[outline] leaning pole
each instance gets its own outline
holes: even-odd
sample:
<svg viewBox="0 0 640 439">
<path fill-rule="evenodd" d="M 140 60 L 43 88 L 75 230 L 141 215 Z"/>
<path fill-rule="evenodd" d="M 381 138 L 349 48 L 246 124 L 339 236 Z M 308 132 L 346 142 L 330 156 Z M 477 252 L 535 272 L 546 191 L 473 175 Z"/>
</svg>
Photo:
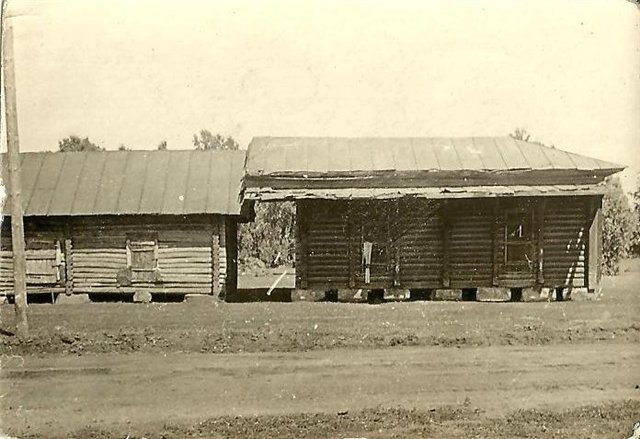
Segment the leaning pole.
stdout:
<svg viewBox="0 0 640 439">
<path fill-rule="evenodd" d="M 23 210 L 21 196 L 21 180 L 19 146 L 14 62 L 13 47 L 13 29 L 4 10 L 3 15 L 3 45 L 2 49 L 4 84 L 6 133 L 7 141 L 7 153 L 9 177 L 9 197 L 11 209 L 11 221 L 14 285 L 14 298 L 16 318 L 16 335 L 21 339 L 28 338 L 27 304 L 26 289 L 26 261 L 23 218 Z"/>
</svg>

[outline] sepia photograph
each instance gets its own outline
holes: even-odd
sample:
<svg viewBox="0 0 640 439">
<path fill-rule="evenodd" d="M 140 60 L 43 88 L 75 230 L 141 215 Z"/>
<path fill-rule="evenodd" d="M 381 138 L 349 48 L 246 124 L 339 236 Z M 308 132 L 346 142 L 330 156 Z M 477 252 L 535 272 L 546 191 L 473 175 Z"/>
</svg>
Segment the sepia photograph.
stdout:
<svg viewBox="0 0 640 439">
<path fill-rule="evenodd" d="M 640 2 L 636 0 L 475 0 L 305 0 L 2 0 L 0 162 L 0 439 L 413 439 L 587 439 L 640 439 Z"/>
</svg>

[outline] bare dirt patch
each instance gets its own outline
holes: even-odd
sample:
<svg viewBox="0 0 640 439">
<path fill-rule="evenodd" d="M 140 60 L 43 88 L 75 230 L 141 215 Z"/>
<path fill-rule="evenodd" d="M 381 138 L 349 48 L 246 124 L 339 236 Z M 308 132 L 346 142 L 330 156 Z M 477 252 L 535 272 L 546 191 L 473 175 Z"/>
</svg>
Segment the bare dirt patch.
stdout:
<svg viewBox="0 0 640 439">
<path fill-rule="evenodd" d="M 299 423 L 300 437 L 337 437 L 354 434 L 358 437 L 393 437 L 398 427 L 398 437 L 434 434 L 439 430 L 420 430 L 426 425 L 436 426 L 453 415 L 447 429 L 464 431 L 479 423 L 481 429 L 489 428 L 493 419 L 503 419 L 506 426 L 516 407 L 526 411 L 528 418 L 556 419 L 556 425 L 562 425 L 565 418 L 557 413 L 590 405 L 606 405 L 615 402 L 640 400 L 636 369 L 640 356 L 634 344 L 610 343 L 518 347 L 500 346 L 460 349 L 440 347 L 412 347 L 373 349 L 339 349 L 301 353 L 203 354 L 174 353 L 165 355 L 137 353 L 72 356 L 61 354 L 5 359 L 0 380 L 4 395 L 0 402 L 4 413 L 3 426 L 5 432 L 20 437 L 63 437 L 74 432 L 103 434 L 107 437 L 162 437 L 166 430 L 177 434 L 169 437 L 247 437 L 275 437 L 288 431 L 288 422 Z M 600 424 L 588 431 L 606 428 Z"/>
</svg>

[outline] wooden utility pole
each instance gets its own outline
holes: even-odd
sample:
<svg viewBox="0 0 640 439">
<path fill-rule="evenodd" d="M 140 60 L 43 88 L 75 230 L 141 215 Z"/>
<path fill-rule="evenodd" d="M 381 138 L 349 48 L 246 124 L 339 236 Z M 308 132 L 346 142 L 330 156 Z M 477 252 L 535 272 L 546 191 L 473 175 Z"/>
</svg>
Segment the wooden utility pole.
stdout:
<svg viewBox="0 0 640 439">
<path fill-rule="evenodd" d="M 3 61 L 5 107 L 5 117 L 7 144 L 7 152 L 9 176 L 9 191 L 10 197 L 14 285 L 14 298 L 16 318 L 16 335 L 21 339 L 26 339 L 28 335 L 26 284 L 26 256 L 23 223 L 23 212 L 21 196 L 21 180 L 19 146 L 15 79 L 13 45 L 13 28 L 6 15 L 4 17 L 3 45 L 2 49 Z"/>
</svg>

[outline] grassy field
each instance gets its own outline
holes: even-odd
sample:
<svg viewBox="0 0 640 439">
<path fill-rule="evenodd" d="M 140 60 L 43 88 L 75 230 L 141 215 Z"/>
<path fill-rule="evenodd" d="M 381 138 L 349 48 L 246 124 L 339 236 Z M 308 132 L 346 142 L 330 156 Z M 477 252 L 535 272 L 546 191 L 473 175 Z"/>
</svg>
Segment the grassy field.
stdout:
<svg viewBox="0 0 640 439">
<path fill-rule="evenodd" d="M 513 303 L 427 302 L 394 302 L 377 305 L 316 302 L 230 304 L 217 302 L 131 304 L 119 303 L 101 303 L 70 305 L 29 305 L 31 340 L 22 343 L 10 335 L 14 326 L 12 306 L 4 304 L 0 309 L 0 354 L 25 354 L 109 352 L 207 352 L 218 353 L 241 352 L 282 352 L 351 347 L 367 348 L 402 345 L 433 346 L 542 345 L 553 343 L 575 343 L 598 340 L 640 341 L 638 286 L 640 282 L 640 264 L 635 260 L 621 276 L 604 279 L 603 294 L 599 297 L 576 297 L 570 302 Z"/>
<path fill-rule="evenodd" d="M 396 408 L 389 409 L 377 408 L 358 411 L 354 413 L 326 414 L 317 413 L 274 416 L 223 417 L 206 420 L 189 427 L 167 424 L 151 434 L 116 436 L 112 431 L 89 427 L 73 433 L 68 437 L 101 439 L 114 437 L 175 439 L 180 438 L 218 438 L 222 439 L 245 438 L 289 439 L 339 438 L 378 439 L 432 438 L 453 439 L 485 438 L 496 439 L 537 438 L 571 439 L 582 438 L 596 439 L 625 438 L 631 435 L 630 419 L 637 419 L 640 408 L 639 401 L 629 401 L 622 403 L 615 403 L 598 406 L 586 406 L 576 409 L 557 412 L 542 409 L 518 410 L 507 417 L 495 418 L 486 418 L 474 410 L 463 407 L 442 407 L 436 410 L 423 410 Z"/>
<path fill-rule="evenodd" d="M 639 310 L 640 262 L 630 260 L 621 276 L 605 279 L 601 297 L 576 297 L 570 302 L 533 303 L 395 302 L 377 305 L 312 302 L 234 304 L 199 301 L 190 303 L 132 304 L 30 305 L 31 340 L 19 343 L 13 335 L 13 309 L 5 304 L 0 309 L 0 340 L 3 431 L 21 437 L 149 438 L 332 437 L 389 438 L 393 437 L 498 438 L 577 437 L 606 438 L 631 436 L 631 425 L 640 419 L 640 378 L 638 372 L 640 332 Z"/>
</svg>

